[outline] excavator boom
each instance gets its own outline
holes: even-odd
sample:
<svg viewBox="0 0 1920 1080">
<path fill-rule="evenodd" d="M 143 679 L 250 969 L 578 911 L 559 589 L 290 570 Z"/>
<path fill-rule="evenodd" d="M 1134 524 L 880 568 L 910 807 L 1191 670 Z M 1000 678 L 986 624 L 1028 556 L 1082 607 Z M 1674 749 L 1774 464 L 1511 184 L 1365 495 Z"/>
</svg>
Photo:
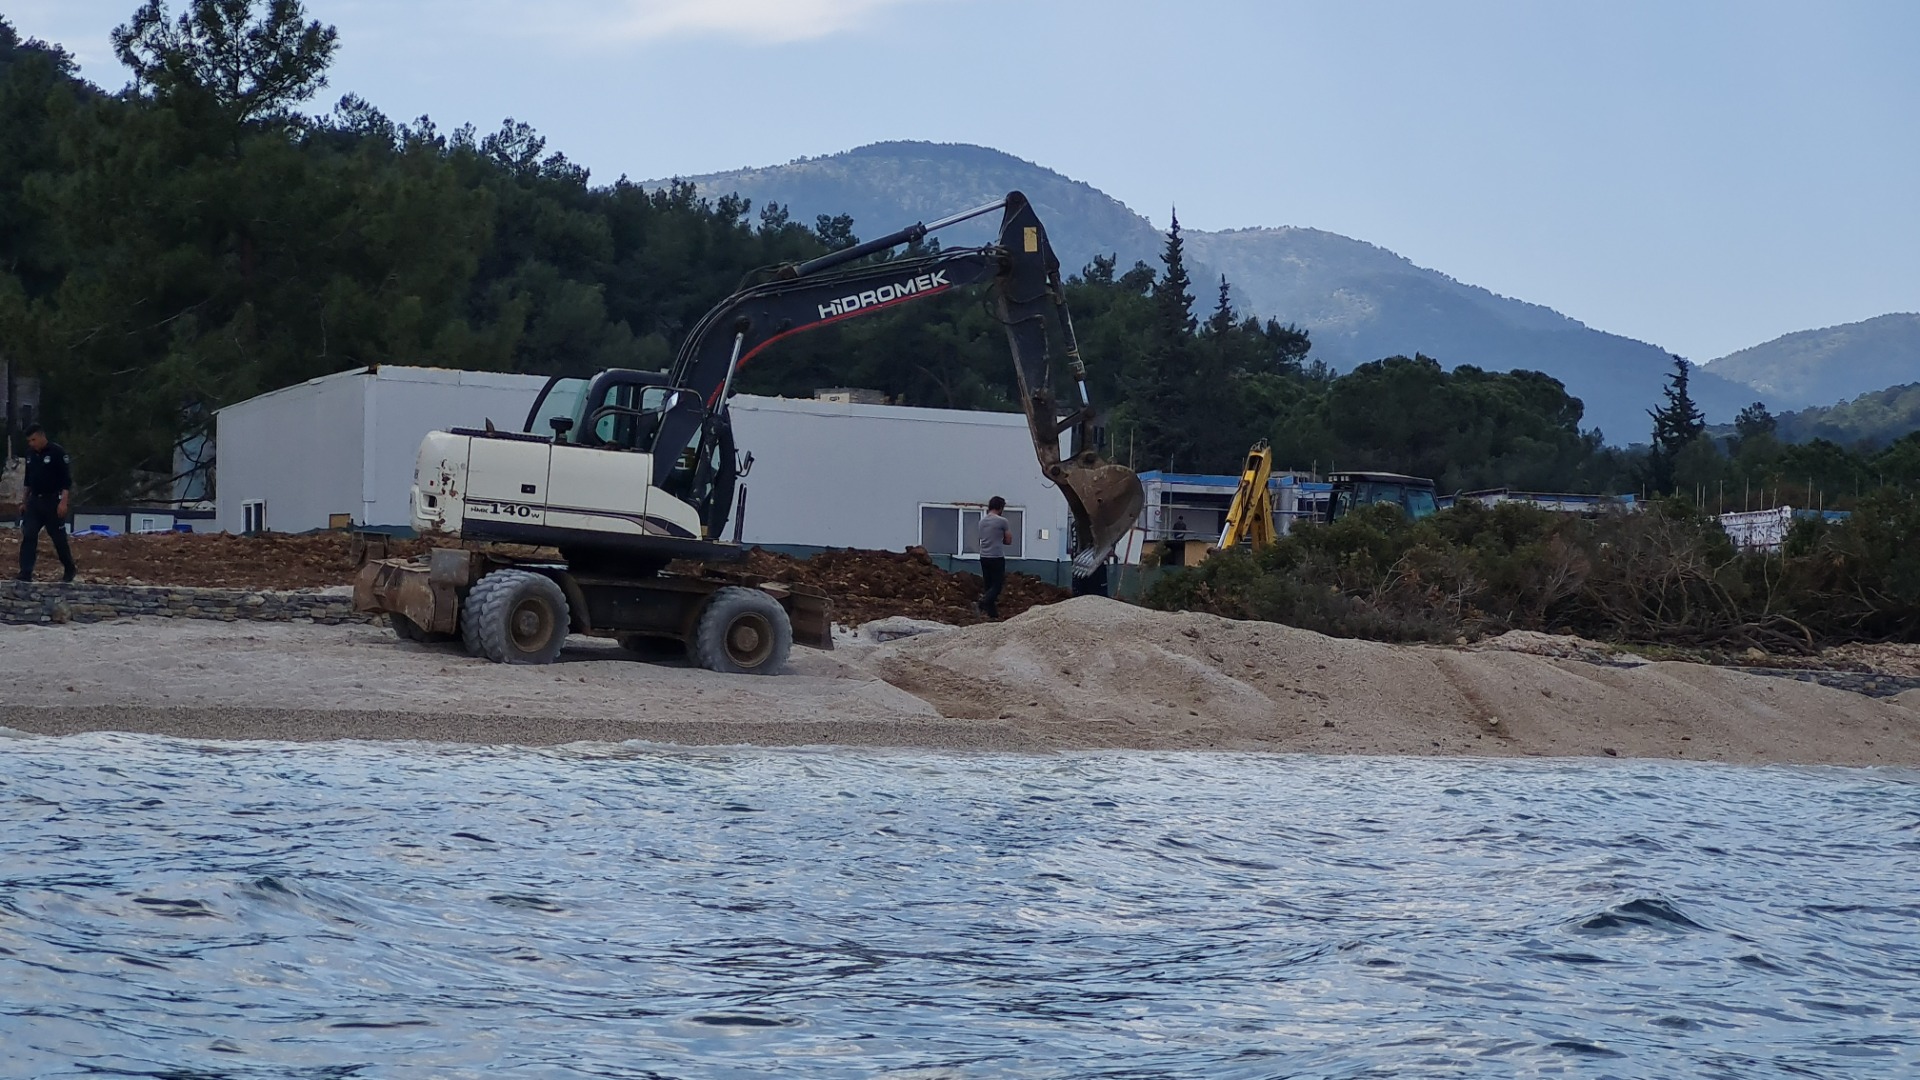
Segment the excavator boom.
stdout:
<svg viewBox="0 0 1920 1080">
<path fill-rule="evenodd" d="M 669 384 L 698 393 L 706 409 L 669 412 L 663 420 L 657 447 L 690 446 L 699 437 L 693 501 L 710 536 L 719 536 L 731 507 L 733 483 L 731 452 L 716 452 L 723 442 L 730 447 L 725 406 L 738 372 L 763 350 L 788 336 L 976 284 L 991 287 L 998 316 L 1006 328 L 1023 405 L 1040 467 L 1066 498 L 1073 521 L 1075 574 L 1086 576 L 1106 560 L 1137 521 L 1145 500 L 1137 475 L 1100 457 L 1095 417 L 1055 255 L 1042 224 L 1024 195 L 1012 191 L 1004 199 L 925 225 L 918 225 L 776 272 L 772 279 L 745 287 L 708 311 L 686 339 L 669 374 Z M 1003 212 L 997 243 L 983 247 L 950 249 L 929 255 L 866 264 L 857 260 L 920 239 L 936 229 L 997 210 Z M 1055 396 L 1056 374 L 1049 342 L 1056 338 L 1064 345 L 1065 372 L 1074 386 L 1074 399 L 1064 409 Z M 655 454 L 662 482 L 676 455 Z M 1070 434 L 1071 453 L 1061 453 L 1061 436 Z"/>
<path fill-rule="evenodd" d="M 1276 540 L 1273 518 L 1273 508 L 1269 485 L 1272 471 L 1272 454 L 1267 440 L 1260 440 L 1250 449 L 1238 488 L 1230 506 L 1222 536 L 1218 546 L 1222 550 L 1230 550 L 1245 544 L 1257 549 L 1270 545 Z"/>
</svg>

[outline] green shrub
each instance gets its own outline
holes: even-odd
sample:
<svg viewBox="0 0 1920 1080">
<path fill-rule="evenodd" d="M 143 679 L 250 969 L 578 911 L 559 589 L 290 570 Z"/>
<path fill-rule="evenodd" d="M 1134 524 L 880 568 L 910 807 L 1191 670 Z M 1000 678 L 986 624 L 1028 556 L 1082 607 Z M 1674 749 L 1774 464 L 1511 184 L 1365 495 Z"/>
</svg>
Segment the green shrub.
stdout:
<svg viewBox="0 0 1920 1080">
<path fill-rule="evenodd" d="M 1851 640 L 1916 639 L 1920 634 L 1920 499 L 1889 488 L 1862 500 L 1852 519 L 1844 524 L 1797 523 L 1779 555 L 1741 554 L 1714 519 L 1683 500 L 1659 500 L 1638 511 L 1587 517 L 1554 513 L 1521 504 L 1458 506 L 1414 523 L 1389 506 L 1371 506 L 1330 525 L 1303 524 L 1263 552 L 1220 552 L 1198 566 L 1168 572 L 1143 597 L 1147 606 L 1285 623 L 1334 635 L 1392 641 L 1449 641 L 1520 629 L 1575 633 L 1595 639 L 1674 646 L 1800 650 Z"/>
</svg>

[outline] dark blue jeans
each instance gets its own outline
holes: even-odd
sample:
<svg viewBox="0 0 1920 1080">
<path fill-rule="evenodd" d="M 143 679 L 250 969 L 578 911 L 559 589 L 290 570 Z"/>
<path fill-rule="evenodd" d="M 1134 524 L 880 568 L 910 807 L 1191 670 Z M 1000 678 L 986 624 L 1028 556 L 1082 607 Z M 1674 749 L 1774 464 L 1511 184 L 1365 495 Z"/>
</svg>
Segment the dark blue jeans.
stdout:
<svg viewBox="0 0 1920 1080">
<path fill-rule="evenodd" d="M 58 513 L 58 498 L 28 495 L 25 502 L 21 523 L 21 544 L 19 556 L 19 580 L 26 581 L 32 580 L 38 553 L 39 534 L 44 529 L 47 533 L 68 577 L 72 576 L 75 570 L 65 526 Z"/>
<path fill-rule="evenodd" d="M 983 611 L 991 618 L 999 619 L 997 603 L 1005 584 L 1006 561 L 1004 557 L 983 557 L 980 560 L 983 582 L 983 588 L 980 604 Z"/>
</svg>

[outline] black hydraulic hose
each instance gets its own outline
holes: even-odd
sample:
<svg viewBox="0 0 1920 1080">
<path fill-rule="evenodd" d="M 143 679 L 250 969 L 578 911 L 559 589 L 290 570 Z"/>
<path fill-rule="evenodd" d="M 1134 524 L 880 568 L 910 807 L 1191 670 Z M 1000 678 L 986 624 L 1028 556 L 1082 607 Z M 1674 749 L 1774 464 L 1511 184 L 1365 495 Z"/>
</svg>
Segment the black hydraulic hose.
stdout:
<svg viewBox="0 0 1920 1080">
<path fill-rule="evenodd" d="M 932 224 L 916 223 L 888 235 L 827 254 L 794 266 L 789 274 L 784 272 L 781 276 L 804 277 L 903 244 L 917 242 L 930 233 L 949 226 L 1005 207 L 1008 201 L 1004 198 L 935 220 Z"/>
<path fill-rule="evenodd" d="M 922 224 L 916 224 L 879 238 L 841 249 L 799 264 L 793 268 L 792 277 L 804 277 L 888 249 L 923 238 L 929 230 Z"/>
</svg>

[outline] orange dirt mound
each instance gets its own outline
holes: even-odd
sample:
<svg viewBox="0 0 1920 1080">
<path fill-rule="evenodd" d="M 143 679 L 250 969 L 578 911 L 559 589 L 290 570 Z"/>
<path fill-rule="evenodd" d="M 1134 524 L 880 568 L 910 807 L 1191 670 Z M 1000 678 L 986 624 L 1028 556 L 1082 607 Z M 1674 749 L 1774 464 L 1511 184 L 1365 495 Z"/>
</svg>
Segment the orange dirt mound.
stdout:
<svg viewBox="0 0 1920 1080">
<path fill-rule="evenodd" d="M 332 532 L 301 535 L 156 534 L 76 539 L 74 549 L 83 580 L 95 582 L 269 590 L 316 589 L 351 585 L 362 549 L 348 533 Z M 986 621 L 972 606 L 980 595 L 981 581 L 974 574 L 942 570 L 922 551 L 903 552 L 831 550 L 806 560 L 754 549 L 743 567 L 747 572 L 771 580 L 810 585 L 826 593 L 833 601 L 835 621 L 850 626 L 896 614 L 963 625 Z M 1027 575 L 1010 574 L 1000 605 L 1003 618 L 1067 598 L 1068 591 Z M 389 541 L 385 554 L 401 558 L 422 553 L 433 545 L 419 540 Z M 40 576 L 51 581 L 59 568 L 49 548 L 44 548 Z M 697 574 L 698 566 L 680 565 L 677 570 Z"/>
<path fill-rule="evenodd" d="M 891 616 L 905 616 L 967 626 L 987 620 L 973 606 L 981 594 L 981 579 L 972 573 L 941 570 L 922 549 L 899 552 L 833 549 L 804 560 L 754 549 L 744 569 L 771 580 L 809 585 L 825 592 L 834 602 L 834 620 L 848 627 Z M 1003 618 L 1010 618 L 1031 608 L 1068 599 L 1069 591 L 1028 575 L 1010 573 L 998 607 Z"/>
<path fill-rule="evenodd" d="M 72 548 L 83 581 L 207 588 L 234 588 L 264 590 L 320 589 L 351 584 L 358 562 L 358 551 L 350 534 L 336 532 L 299 535 L 158 534 L 76 538 Z M 397 541 L 390 546 L 390 555 L 403 556 L 426 551 L 429 545 L 419 541 Z M 51 581 L 47 568 L 59 570 L 43 539 L 39 577 Z"/>
</svg>

